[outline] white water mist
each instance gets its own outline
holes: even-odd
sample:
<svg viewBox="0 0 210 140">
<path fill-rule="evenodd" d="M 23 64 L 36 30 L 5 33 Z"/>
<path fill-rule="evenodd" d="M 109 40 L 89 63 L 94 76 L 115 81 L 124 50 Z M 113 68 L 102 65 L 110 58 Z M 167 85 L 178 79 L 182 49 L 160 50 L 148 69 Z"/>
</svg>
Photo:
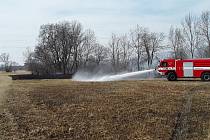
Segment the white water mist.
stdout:
<svg viewBox="0 0 210 140">
<path fill-rule="evenodd" d="M 154 72 L 154 69 L 149 69 L 151 70 L 146 70 L 142 71 L 132 72 L 120 74 L 114 75 L 102 75 L 104 76 L 99 75 L 95 74 L 97 75 L 90 75 L 89 73 L 81 72 L 77 73 L 73 76 L 73 80 L 76 81 L 88 81 L 86 82 L 90 81 L 94 82 L 94 81 L 98 82 L 109 81 L 126 80 L 133 79 L 135 77 L 139 77 L 140 75 L 140 77 L 145 74 Z"/>
</svg>

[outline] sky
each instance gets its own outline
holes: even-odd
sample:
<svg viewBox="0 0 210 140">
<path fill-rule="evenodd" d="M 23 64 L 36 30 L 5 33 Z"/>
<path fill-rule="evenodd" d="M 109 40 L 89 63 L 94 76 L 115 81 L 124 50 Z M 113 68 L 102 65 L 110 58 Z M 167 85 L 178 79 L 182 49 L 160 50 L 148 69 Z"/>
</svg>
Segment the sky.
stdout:
<svg viewBox="0 0 210 140">
<path fill-rule="evenodd" d="M 37 43 L 40 26 L 44 24 L 53 23 L 61 21 L 69 21 L 76 20 L 83 24 L 84 29 L 92 29 L 95 33 L 100 43 L 106 44 L 111 37 L 111 33 L 123 34 L 128 32 L 133 28 L 135 28 L 137 24 L 141 26 L 147 27 L 154 32 L 162 32 L 167 34 L 171 25 L 178 26 L 183 19 L 189 12 L 196 15 L 200 15 L 202 11 L 210 10 L 210 0 L 0 0 L 0 53 L 9 53 L 11 57 L 12 61 L 16 61 L 20 64 L 24 64 L 24 59 L 23 52 L 28 48 L 34 49 L 34 47 Z"/>
</svg>

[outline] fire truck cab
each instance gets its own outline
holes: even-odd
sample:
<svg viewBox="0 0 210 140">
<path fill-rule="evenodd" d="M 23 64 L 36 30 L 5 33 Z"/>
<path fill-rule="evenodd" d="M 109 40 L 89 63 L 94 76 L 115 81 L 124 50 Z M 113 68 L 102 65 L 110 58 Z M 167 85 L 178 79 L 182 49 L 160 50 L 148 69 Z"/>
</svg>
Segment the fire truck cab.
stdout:
<svg viewBox="0 0 210 140">
<path fill-rule="evenodd" d="M 167 59 L 161 60 L 157 70 L 161 75 L 165 75 L 169 81 L 176 81 L 178 77 L 179 78 L 200 78 L 204 81 L 210 81 L 210 58 L 208 59 L 188 59 L 184 60 L 178 59 L 180 60 L 172 59 Z"/>
</svg>

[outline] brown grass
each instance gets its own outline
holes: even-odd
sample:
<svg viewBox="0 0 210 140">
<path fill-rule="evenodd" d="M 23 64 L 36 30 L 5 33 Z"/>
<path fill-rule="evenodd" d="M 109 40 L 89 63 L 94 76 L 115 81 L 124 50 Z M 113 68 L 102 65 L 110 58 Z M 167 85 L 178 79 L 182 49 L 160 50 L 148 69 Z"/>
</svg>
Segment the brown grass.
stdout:
<svg viewBox="0 0 210 140">
<path fill-rule="evenodd" d="M 10 83 L 11 85 L 11 79 L 7 76 L 0 76 L 0 105 L 3 103 L 5 95 L 5 93 L 9 88 Z"/>
<path fill-rule="evenodd" d="M 173 139 L 173 134 L 175 131 L 179 114 L 183 112 L 187 101 L 187 95 L 192 94 L 192 105 L 189 113 L 185 113 L 186 124 L 182 127 L 184 134 L 184 139 L 204 139 L 208 137 L 210 116 L 210 109 L 208 105 L 210 104 L 210 90 L 209 83 L 191 81 L 170 82 L 161 80 L 159 81 L 129 81 L 98 83 L 87 83 L 75 82 L 68 80 L 33 80 L 29 81 L 14 81 L 8 93 L 7 103 L 4 106 L 5 113 L 0 114 L 1 125 L 0 138 L 7 139 L 77 139 L 114 139 L 152 139 L 156 140 L 160 139 L 164 140 Z"/>
</svg>

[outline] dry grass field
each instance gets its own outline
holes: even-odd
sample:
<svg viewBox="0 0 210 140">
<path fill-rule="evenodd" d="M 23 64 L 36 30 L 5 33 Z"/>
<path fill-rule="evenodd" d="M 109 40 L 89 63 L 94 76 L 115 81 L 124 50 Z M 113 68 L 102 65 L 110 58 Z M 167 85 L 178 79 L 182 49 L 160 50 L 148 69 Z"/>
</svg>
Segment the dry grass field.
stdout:
<svg viewBox="0 0 210 140">
<path fill-rule="evenodd" d="M 139 139 L 140 140 L 157 140 L 190 139 L 188 140 L 208 139 L 210 131 L 210 83 L 195 81 L 187 81 L 169 82 L 164 80 L 144 81 L 124 81 L 99 83 L 89 82 L 75 82 L 68 80 L 29 80 L 27 81 L 13 81 L 6 92 L 7 96 L 0 110 L 0 139 L 35 139 L 39 140 L 44 139 L 56 139 L 60 140 L 64 139 L 75 140 L 79 139 L 83 140 L 87 139 L 94 140 L 106 139 L 115 140 Z"/>
</svg>

